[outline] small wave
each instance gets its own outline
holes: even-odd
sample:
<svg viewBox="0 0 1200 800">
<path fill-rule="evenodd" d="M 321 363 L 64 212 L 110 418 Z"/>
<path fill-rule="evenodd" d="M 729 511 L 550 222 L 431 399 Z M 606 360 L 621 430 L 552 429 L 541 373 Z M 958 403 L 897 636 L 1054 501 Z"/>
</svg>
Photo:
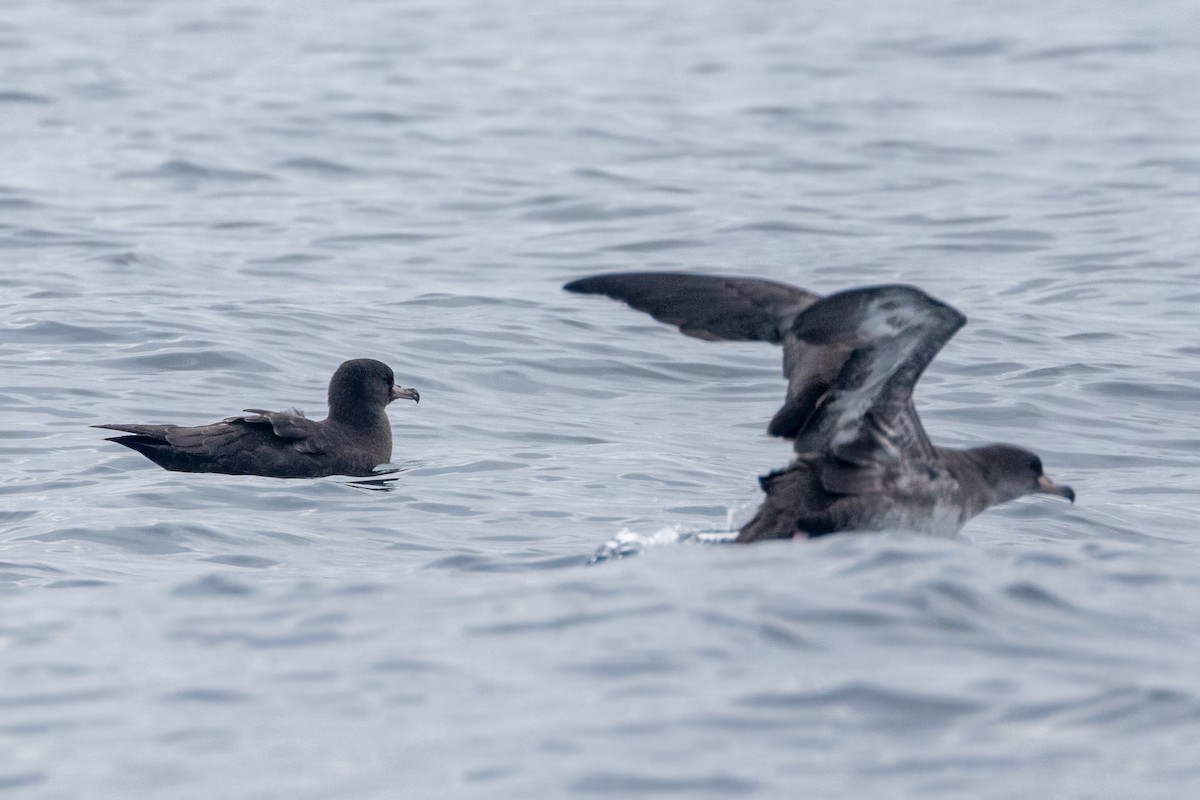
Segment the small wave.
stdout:
<svg viewBox="0 0 1200 800">
<path fill-rule="evenodd" d="M 51 98 L 44 95 L 20 91 L 8 90 L 10 91 L 0 91 L 0 103 L 9 104 L 24 104 L 45 105 L 54 102 Z"/>
<path fill-rule="evenodd" d="M 119 173 L 117 177 L 140 179 L 163 179 L 226 182 L 274 181 L 275 177 L 263 172 L 216 167 L 181 159 L 171 159 L 152 169 Z"/>
<path fill-rule="evenodd" d="M 642 796 L 664 794 L 684 796 L 722 796 L 745 795 L 754 793 L 761 787 L 758 782 L 722 774 L 696 777 L 691 775 L 674 777 L 654 776 L 624 772 L 606 772 L 588 772 L 573 783 L 572 788 L 576 793 L 591 794 Z"/>
<path fill-rule="evenodd" d="M 206 371 L 227 369 L 236 371 L 266 373 L 279 371 L 277 367 L 242 354 L 229 351 L 222 352 L 214 350 L 183 350 L 119 358 L 110 362 L 113 366 L 128 367 L 138 371 L 152 370 L 189 371 Z"/>
<path fill-rule="evenodd" d="M 672 239 L 650 239 L 619 244 L 609 246 L 604 249 L 609 251 L 627 253 L 650 253 L 690 248 L 703 247 L 705 243 L 698 240 Z"/>
<path fill-rule="evenodd" d="M 360 171 L 352 167 L 336 162 L 314 157 L 299 157 L 283 161 L 276 164 L 276 168 L 316 174 L 326 176 L 346 176 L 359 174 Z"/>
</svg>

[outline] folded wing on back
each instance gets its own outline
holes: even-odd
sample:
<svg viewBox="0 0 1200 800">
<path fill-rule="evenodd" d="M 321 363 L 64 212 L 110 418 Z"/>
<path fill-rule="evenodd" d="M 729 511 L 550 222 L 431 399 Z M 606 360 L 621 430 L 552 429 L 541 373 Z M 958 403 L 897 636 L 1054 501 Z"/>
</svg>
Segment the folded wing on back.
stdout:
<svg viewBox="0 0 1200 800">
<path fill-rule="evenodd" d="M 200 426 L 129 424 L 108 424 L 94 426 L 133 434 L 110 439 L 135 450 L 166 469 L 181 471 L 211 471 L 235 474 L 279 474 L 296 467 L 287 458 L 288 450 L 314 455 L 324 452 L 323 432 L 320 426 L 297 412 L 275 412 L 247 408 L 247 415 L 231 417 L 216 423 Z"/>
<path fill-rule="evenodd" d="M 243 409 L 249 416 L 231 417 L 224 421 L 230 423 L 240 422 L 249 425 L 270 425 L 274 435 L 291 444 L 297 451 L 312 454 L 323 452 L 321 427 L 307 418 L 298 410 L 278 412 L 260 409 Z"/>
</svg>

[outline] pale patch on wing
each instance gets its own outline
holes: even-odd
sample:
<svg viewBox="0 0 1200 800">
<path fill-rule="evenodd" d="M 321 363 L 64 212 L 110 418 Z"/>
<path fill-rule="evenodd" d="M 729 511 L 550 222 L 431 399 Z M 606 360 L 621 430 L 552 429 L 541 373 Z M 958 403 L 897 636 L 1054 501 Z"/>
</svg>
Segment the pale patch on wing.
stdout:
<svg viewBox="0 0 1200 800">
<path fill-rule="evenodd" d="M 960 313 L 915 288 L 896 285 L 853 290 L 836 294 L 819 302 L 798 317 L 793 330 L 798 339 L 809 344 L 850 348 L 850 353 L 836 379 L 796 439 L 796 452 L 816 452 L 830 455 L 844 463 L 846 469 L 830 468 L 828 478 L 831 491 L 867 490 L 888 485 L 901 473 L 933 462 L 937 456 L 910 402 L 914 384 L 941 348 L 966 320 Z M 846 470 L 865 470 L 868 474 L 851 477 Z"/>
</svg>

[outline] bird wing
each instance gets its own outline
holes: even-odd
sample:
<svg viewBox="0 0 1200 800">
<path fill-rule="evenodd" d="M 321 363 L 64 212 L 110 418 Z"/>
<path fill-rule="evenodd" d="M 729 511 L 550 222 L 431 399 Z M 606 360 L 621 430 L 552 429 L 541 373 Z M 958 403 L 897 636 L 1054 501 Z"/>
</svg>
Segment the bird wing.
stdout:
<svg viewBox="0 0 1200 800">
<path fill-rule="evenodd" d="M 801 343 L 815 346 L 848 348 L 849 354 L 825 396 L 796 437 L 796 452 L 829 454 L 821 480 L 829 491 L 852 494 L 874 489 L 890 475 L 913 474 L 912 465 L 936 466 L 938 457 L 921 424 L 912 404 L 913 386 L 942 347 L 967 320 L 960 312 L 911 286 L 891 285 L 850 290 L 829 296 L 796 317 L 792 332 Z"/>
<path fill-rule="evenodd" d="M 282 411 L 278 412 L 261 409 L 244 409 L 247 415 L 227 418 L 224 422 L 230 424 L 238 424 L 260 426 L 269 425 L 274 435 L 285 441 L 299 452 L 313 454 L 323 452 L 324 448 L 321 425 L 307 418 L 300 410 Z"/>
<path fill-rule="evenodd" d="M 763 341 L 784 346 L 783 375 L 789 380 L 787 398 L 769 425 L 770 434 L 792 439 L 812 413 L 816 403 L 837 376 L 849 350 L 840 346 L 815 346 L 801 343 L 791 331 L 796 317 L 820 299 L 820 295 L 787 284 L 759 279 L 682 273 L 644 272 L 603 274 L 579 279 L 563 286 L 568 291 L 585 294 L 598 294 L 622 301 L 660 321 L 677 326 L 684 334 L 705 340 Z"/>
<path fill-rule="evenodd" d="M 686 335 L 709 340 L 781 342 L 785 331 L 799 312 L 819 299 L 818 295 L 783 283 L 749 278 L 656 272 L 606 274 L 587 277 L 565 284 L 564 289 L 575 293 L 604 295 L 624 302 L 664 323 L 675 325 Z"/>
</svg>

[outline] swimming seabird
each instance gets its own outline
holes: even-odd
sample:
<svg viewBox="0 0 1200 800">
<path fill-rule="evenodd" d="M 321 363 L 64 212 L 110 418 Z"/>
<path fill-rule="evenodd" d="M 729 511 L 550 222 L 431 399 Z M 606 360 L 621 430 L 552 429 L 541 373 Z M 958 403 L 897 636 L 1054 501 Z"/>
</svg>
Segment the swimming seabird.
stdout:
<svg viewBox="0 0 1200 800">
<path fill-rule="evenodd" d="M 391 461 L 393 436 L 385 408 L 394 399 L 420 400 L 417 390 L 396 385 L 392 369 L 374 359 L 355 359 L 342 363 L 331 378 L 328 391 L 329 414 L 324 421 L 309 420 L 299 411 L 279 412 L 246 408 L 246 415 L 229 417 L 218 423 L 194 427 L 145 424 L 105 424 L 92 426 L 133 434 L 109 439 L 139 452 L 165 469 L 186 472 L 207 472 L 289 478 L 308 478 L 332 475 L 370 476 L 376 467 Z"/>
<path fill-rule="evenodd" d="M 852 289 L 825 297 L 782 283 L 757 279 L 676 273 L 643 272 L 596 275 L 565 284 L 566 291 L 609 296 L 679 328 L 685 334 L 708 340 L 765 341 L 783 345 L 787 399 L 769 424 L 770 434 L 794 441 L 795 457 L 789 466 L 759 479 L 766 497 L 754 517 L 742 528 L 736 541 L 819 536 L 840 531 L 899 528 L 949 535 L 988 507 L 1032 493 L 1057 495 L 1074 502 L 1074 490 L 1050 480 L 1036 454 L 1012 445 L 996 444 L 964 450 L 932 446 L 911 402 L 914 385 L 933 358 L 967 319 L 958 311 L 909 285 L 886 285 Z"/>
</svg>

